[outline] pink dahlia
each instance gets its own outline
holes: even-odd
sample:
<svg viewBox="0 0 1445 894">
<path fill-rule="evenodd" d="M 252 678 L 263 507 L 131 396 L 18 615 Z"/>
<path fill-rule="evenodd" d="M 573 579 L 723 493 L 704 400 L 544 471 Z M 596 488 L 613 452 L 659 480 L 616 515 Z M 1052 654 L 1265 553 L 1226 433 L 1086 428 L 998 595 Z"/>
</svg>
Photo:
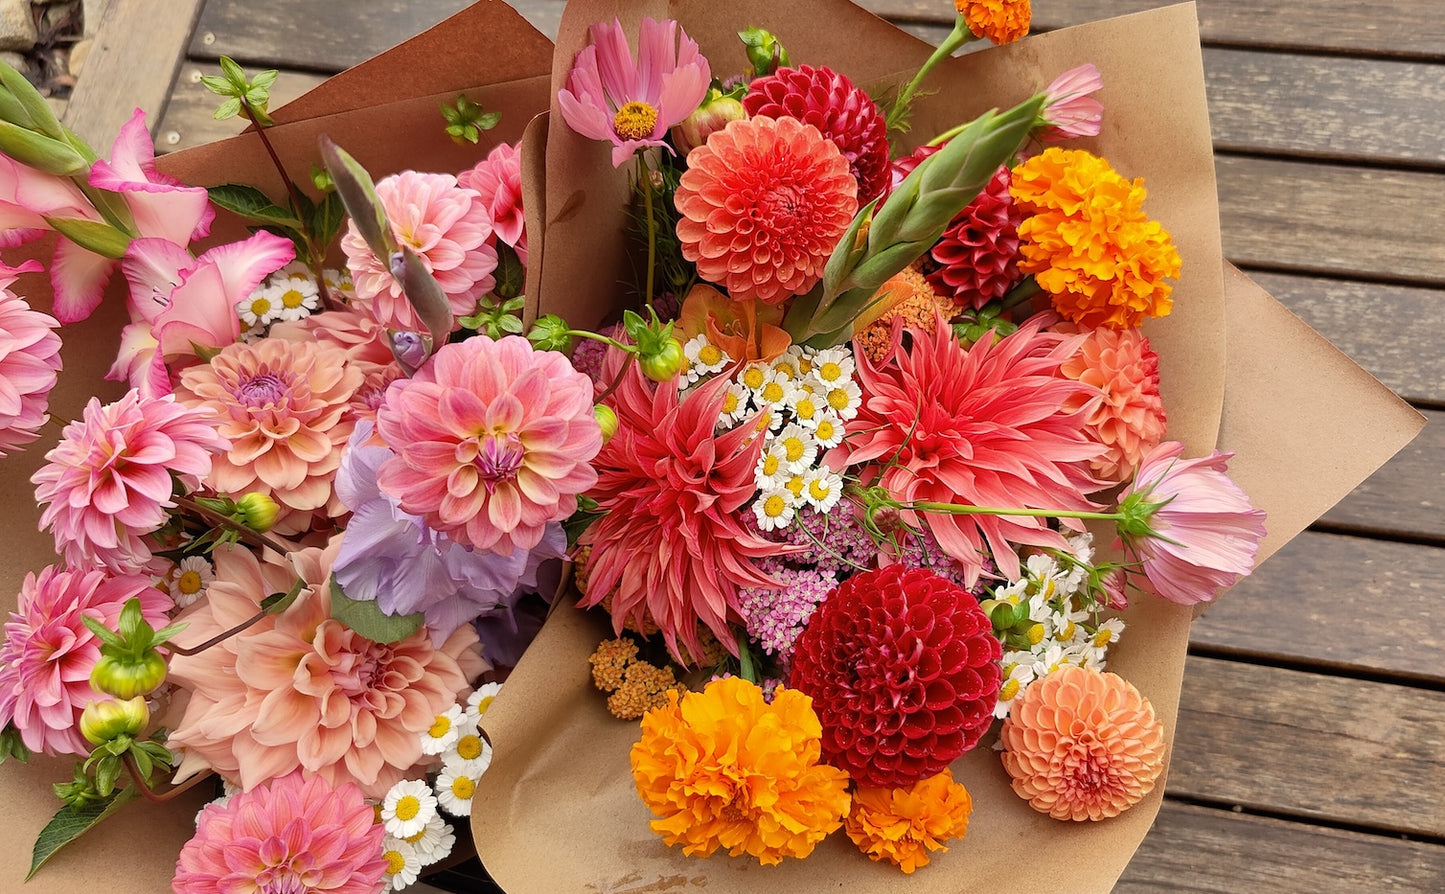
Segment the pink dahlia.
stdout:
<svg viewBox="0 0 1445 894">
<path fill-rule="evenodd" d="M 527 259 L 527 246 L 524 215 L 522 204 L 521 157 L 517 148 L 511 144 L 501 143 L 473 168 L 458 175 L 458 185 L 478 193 L 491 218 L 493 229 L 499 239 L 514 249 L 523 265 Z"/>
<path fill-rule="evenodd" d="M 1183 444 L 1165 441 L 1145 453 L 1134 481 L 1119 498 L 1119 508 L 1126 518 L 1118 526 L 1128 554 L 1142 563 L 1144 577 L 1140 588 L 1185 605 L 1212 600 L 1251 572 L 1260 542 L 1265 535 L 1265 511 L 1252 507 L 1246 494 L 1226 476 L 1228 461 L 1234 454 L 1213 452 L 1208 457 L 1182 459 Z"/>
<path fill-rule="evenodd" d="M 840 151 L 814 127 L 791 118 L 735 120 L 691 152 L 674 201 L 680 216 L 676 227 L 684 257 L 696 263 L 700 277 L 725 287 L 733 298 L 777 304 L 806 291 L 821 279 L 828 258 L 858 208 L 857 186 Z"/>
<path fill-rule="evenodd" d="M 707 61 L 698 51 L 697 44 L 683 32 L 676 21 L 646 18 L 641 21 L 637 58 L 633 57 L 621 22 L 616 17 L 612 23 L 598 22 L 589 29 L 590 44 L 577 54 L 565 88 L 557 92 L 557 104 L 568 127 L 585 137 L 613 143 L 612 162 L 618 168 L 640 149 L 653 146 L 665 146 L 668 129 L 689 116 L 704 99 L 712 75 Z"/>
<path fill-rule="evenodd" d="M 210 804 L 198 815 L 196 835 L 181 849 L 172 885 L 173 894 L 209 894 L 244 891 L 259 894 L 300 894 L 305 891 L 329 894 L 373 894 L 381 887 L 388 864 L 383 855 L 384 827 L 375 821 L 375 813 L 354 784 L 334 787 L 321 779 L 294 773 L 234 796 L 225 805 Z"/>
<path fill-rule="evenodd" d="M 656 387 L 633 365 L 610 401 L 620 425 L 596 459 L 597 485 L 590 493 L 605 514 L 587 529 L 581 542 L 592 546 L 588 570 L 588 605 L 595 605 L 610 594 L 614 627 L 619 633 L 629 618 L 642 628 L 644 620 L 654 620 L 674 654 L 679 654 L 679 639 L 691 654 L 702 654 L 697 623 L 705 624 L 724 644 L 734 641 L 728 622 L 741 622 L 740 588 L 777 586 L 752 561 L 790 549 L 763 539 L 741 523 L 742 507 L 756 492 L 753 473 L 763 446 L 755 427 L 746 423 L 720 435 L 714 433 L 728 381 L 718 376 L 683 399 L 670 383 Z"/>
<path fill-rule="evenodd" d="M 284 524 L 287 514 L 303 515 L 327 507 L 333 496 L 332 482 L 354 423 L 348 412 L 352 398 L 362 383 L 362 373 L 348 362 L 345 350 L 325 343 L 265 339 L 253 345 L 239 343 L 226 347 L 207 364 L 183 370 L 177 394 L 187 404 L 205 408 L 217 417 L 220 433 L 231 442 L 230 450 L 217 459 L 208 482 L 218 493 L 236 495 L 254 491 L 268 494 L 282 506 L 283 530 L 303 530 L 308 523 Z"/>
<path fill-rule="evenodd" d="M 391 364 L 394 358 L 385 328 L 371 316 L 352 310 L 333 310 L 309 315 L 299 320 L 274 323 L 267 332 L 269 338 L 280 338 L 292 341 L 317 341 L 338 346 L 346 350 L 351 361 L 379 365 Z"/>
<path fill-rule="evenodd" d="M 814 126 L 837 147 L 849 163 L 849 169 L 856 181 L 858 204 L 865 204 L 882 193 L 888 184 L 890 170 L 886 120 L 878 107 L 864 91 L 855 87 L 847 77 L 828 68 L 803 64 L 796 69 L 784 67 L 767 76 L 753 80 L 742 102 L 749 116 L 769 118 L 792 118 Z"/>
<path fill-rule="evenodd" d="M 269 594 L 288 591 L 299 577 L 306 584 L 291 607 L 196 655 L 172 657 L 171 676 L 189 695 L 185 713 L 167 743 L 183 753 L 177 779 L 210 769 L 246 790 L 299 769 L 337 786 L 354 781 L 368 797 L 379 798 L 422 758 L 421 734 L 448 708 L 481 670 L 475 630 L 464 624 L 443 644 L 433 645 L 424 627 L 398 643 L 384 644 L 368 641 L 331 616 L 330 572 L 339 541 L 328 550 L 304 549 L 281 561 L 260 562 L 246 549 L 217 550 L 216 579 L 207 590 L 207 599 L 178 616 L 189 625 L 179 644 L 193 646 L 252 617 Z"/>
<path fill-rule="evenodd" d="M 52 565 L 24 578 L 16 609 L 4 626 L 5 639 L 0 646 L 0 727 L 13 723 L 27 748 L 51 754 L 88 754 L 91 747 L 79 733 L 78 722 L 87 702 L 101 697 L 89 685 L 89 676 L 100 655 L 100 640 L 81 622 L 86 615 L 114 629 L 124 604 L 131 598 L 140 599 L 144 620 L 158 628 L 164 626 L 171 600 L 143 575 L 108 576 L 99 570 L 61 570 Z"/>
<path fill-rule="evenodd" d="M 954 339 L 946 322 L 939 318 L 934 331 L 912 330 L 912 348 L 904 352 L 897 342 L 891 359 L 877 365 L 861 356 L 857 375 L 864 399 L 857 416 L 847 424 L 848 465 L 878 463 L 878 469 L 863 474 L 902 502 L 924 501 L 1008 508 L 1097 509 L 1084 495 L 1100 488 L 1086 469 L 1100 449 L 1081 433 L 1081 413 L 1062 409 L 1073 398 L 1095 392 L 1059 374 L 1059 366 L 1077 350 L 1077 340 L 1041 331 L 1034 323 L 996 342 L 986 339 L 965 350 Z M 1065 548 L 1064 539 L 1040 518 L 904 512 L 905 520 L 916 525 L 924 519 L 943 550 L 963 563 L 966 585 L 972 586 L 990 554 L 1008 580 L 1020 577 L 1014 544 Z"/>
<path fill-rule="evenodd" d="M 1021 279 L 1018 269 L 1019 241 L 1017 229 L 1024 217 L 1009 193 L 1009 168 L 1001 167 L 984 189 L 957 215 L 931 250 L 927 280 L 939 293 L 959 300 L 976 309 L 1002 297 Z"/>
<path fill-rule="evenodd" d="M 134 388 L 115 403 L 102 406 L 95 397 L 85 407 L 82 420 L 67 424 L 58 445 L 46 454 L 47 463 L 32 476 L 37 504 L 48 505 L 39 522 L 54 535 L 56 547 L 73 566 L 100 564 L 117 573 L 142 570 L 153 558 L 143 537 L 164 525 L 172 501 L 173 475 L 189 490 L 197 489 L 230 443 L 218 430 L 210 410 L 189 407 L 168 396 L 144 399 Z"/>
<path fill-rule="evenodd" d="M 47 419 L 48 396 L 56 381 L 61 365 L 60 351 L 61 340 L 54 330 L 60 325 L 53 317 L 35 310 L 8 289 L 21 272 L 38 272 L 41 268 L 31 261 L 18 268 L 9 268 L 0 263 L 0 458 L 38 438 L 38 429 Z"/>
<path fill-rule="evenodd" d="M 486 206 L 477 192 L 460 187 L 453 175 L 404 171 L 377 181 L 376 192 L 386 212 L 395 244 L 413 249 L 447 295 L 454 317 L 474 313 L 479 298 L 492 289 L 497 258 L 495 248 L 488 243 L 494 229 Z M 387 259 L 377 259 L 352 222 L 341 241 L 354 282 L 356 297 L 384 327 L 421 332 L 426 329 L 391 272 Z"/>
<path fill-rule="evenodd" d="M 576 510 L 576 496 L 590 488 L 597 478 L 589 463 L 601 447 L 601 430 L 594 417 L 591 380 L 574 369 L 560 353 L 535 350 L 526 339 L 514 336 L 495 341 L 484 335 L 444 346 L 414 377 L 389 388 L 377 416 L 378 434 L 396 455 L 381 468 L 378 479 L 381 489 L 399 501 L 403 511 L 423 517 L 430 528 L 448 533 L 453 541 L 506 556 L 518 548 L 531 549 L 540 542 L 547 524 L 567 518 Z"/>
<path fill-rule="evenodd" d="M 1167 419 L 1159 388 L 1158 356 L 1139 329 L 1119 330 L 1101 327 L 1090 331 L 1076 354 L 1062 365 L 1061 372 L 1066 376 L 1098 389 L 1097 397 L 1089 400 L 1077 399 L 1070 407 L 1086 405 L 1085 433 L 1106 451 L 1090 464 L 1097 477 L 1118 483 L 1129 478 L 1142 460 L 1144 453 L 1158 444 L 1164 433 Z"/>
</svg>

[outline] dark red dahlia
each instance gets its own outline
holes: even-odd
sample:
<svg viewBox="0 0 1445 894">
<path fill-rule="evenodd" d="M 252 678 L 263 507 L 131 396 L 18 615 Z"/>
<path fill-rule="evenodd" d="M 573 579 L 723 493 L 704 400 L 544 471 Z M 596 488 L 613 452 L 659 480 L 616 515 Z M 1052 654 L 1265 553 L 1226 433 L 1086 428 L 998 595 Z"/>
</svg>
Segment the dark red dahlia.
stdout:
<svg viewBox="0 0 1445 894">
<path fill-rule="evenodd" d="M 880 207 L 887 201 L 887 197 L 898 187 L 907 176 L 913 172 L 923 160 L 942 149 L 942 145 L 925 145 L 919 147 L 909 154 L 895 159 L 890 163 L 890 178 L 884 193 L 884 200 L 880 203 Z"/>
<path fill-rule="evenodd" d="M 1000 167 L 983 191 L 953 220 L 930 252 L 932 264 L 925 274 L 936 291 L 978 309 L 1007 293 L 1021 278 L 1017 268 L 1019 253 L 1018 229 L 1024 214 L 1015 204 L 1009 192 L 1010 174 L 1008 167 Z"/>
<path fill-rule="evenodd" d="M 859 574 L 842 583 L 816 611 L 796 643 L 789 685 L 811 696 L 823 727 L 823 751 L 825 762 L 846 770 L 861 787 L 902 787 L 938 773 L 975 744 L 991 724 L 1001 681 L 1001 647 L 984 612 L 970 592 L 930 571 L 895 565 Z"/>
<path fill-rule="evenodd" d="M 771 75 L 753 80 L 742 103 L 749 116 L 773 118 L 790 117 L 815 126 L 825 137 L 832 141 L 847 160 L 858 187 L 858 203 L 860 207 L 882 193 L 889 179 L 889 151 L 886 121 L 876 105 L 863 90 L 854 87 L 848 78 L 825 67 L 805 65 L 796 68 L 779 68 Z"/>
</svg>

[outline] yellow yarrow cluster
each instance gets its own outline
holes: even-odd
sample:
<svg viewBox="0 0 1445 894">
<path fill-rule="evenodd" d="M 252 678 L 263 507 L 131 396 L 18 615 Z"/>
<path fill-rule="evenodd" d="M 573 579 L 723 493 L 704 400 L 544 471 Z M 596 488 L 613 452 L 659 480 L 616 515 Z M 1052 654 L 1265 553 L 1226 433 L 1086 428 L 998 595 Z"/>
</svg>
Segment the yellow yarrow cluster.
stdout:
<svg viewBox="0 0 1445 894">
<path fill-rule="evenodd" d="M 881 362 L 893 348 L 893 319 L 902 318 L 905 327 L 930 331 L 935 327 L 937 315 L 942 314 L 946 319 L 958 313 L 962 306 L 951 298 L 938 294 L 915 264 L 906 268 L 885 283 L 880 289 L 878 295 L 888 295 L 888 301 L 880 304 L 883 308 L 876 317 L 862 327 L 855 326 L 855 343 L 859 350 L 875 363 Z"/>
<path fill-rule="evenodd" d="M 1020 39 L 1028 34 L 1031 21 L 1031 0 L 955 0 L 956 9 L 964 18 L 974 36 L 985 38 L 998 45 L 1009 43 Z"/>
<path fill-rule="evenodd" d="M 1182 261 L 1167 232 L 1141 209 L 1146 195 L 1142 179 L 1131 181 L 1116 173 L 1105 160 L 1082 150 L 1067 150 L 1053 147 L 1012 169 L 1010 193 L 1028 218 L 1019 226 L 1021 272 L 1033 274 L 1041 287 L 1052 296 L 1055 311 L 1084 328 L 1106 327 L 1121 329 L 1137 326 L 1144 318 L 1166 316 L 1172 307 L 1170 278 L 1178 278 Z"/>
<path fill-rule="evenodd" d="M 964 837 L 972 807 L 971 797 L 963 785 L 955 782 L 950 771 L 946 769 L 941 773 L 904 788 L 861 788 L 854 793 L 852 809 L 847 819 L 846 830 L 851 840 L 875 862 L 892 862 L 907 874 L 929 863 L 930 852 L 947 849 L 943 841 Z"/>
<path fill-rule="evenodd" d="M 625 637 L 603 641 L 589 658 L 595 686 L 602 691 L 611 693 L 607 700 L 607 707 L 614 716 L 624 720 L 636 720 L 652 709 L 664 704 L 670 691 L 686 691 L 686 685 L 677 680 L 671 667 L 660 667 L 639 659 L 637 643 Z"/>
<path fill-rule="evenodd" d="M 721 848 L 733 856 L 748 854 L 771 866 L 786 857 L 805 858 L 825 836 L 839 827 L 849 808 L 847 773 L 821 763 L 821 726 L 808 695 L 780 687 L 769 705 L 757 685 L 733 676 L 713 681 L 702 691 L 683 695 L 669 694 L 667 704 L 643 717 L 641 740 L 630 750 L 633 775 L 641 798 L 658 818 L 650 824 L 669 846 L 681 844 L 687 856 L 709 856 Z"/>
</svg>

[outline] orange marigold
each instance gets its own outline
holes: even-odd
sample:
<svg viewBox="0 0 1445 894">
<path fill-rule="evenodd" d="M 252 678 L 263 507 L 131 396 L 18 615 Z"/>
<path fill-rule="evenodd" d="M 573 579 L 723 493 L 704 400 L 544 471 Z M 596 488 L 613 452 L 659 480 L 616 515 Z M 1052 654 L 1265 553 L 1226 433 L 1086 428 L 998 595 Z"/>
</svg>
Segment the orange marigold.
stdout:
<svg viewBox="0 0 1445 894">
<path fill-rule="evenodd" d="M 734 676 L 712 681 L 704 690 L 680 696 L 670 692 L 666 706 L 648 712 L 642 721 L 642 738 L 631 750 L 631 766 L 640 797 L 658 818 L 650 824 L 668 845 L 682 844 L 685 855 L 709 856 L 722 847 L 733 857 L 746 853 L 771 866 L 788 857 L 805 858 L 824 837 L 839 827 L 849 809 L 848 775 L 821 762 L 821 726 L 809 697 L 795 690 L 778 688 L 770 705 L 757 685 Z"/>
<path fill-rule="evenodd" d="M 985 38 L 998 45 L 1009 43 L 1020 39 L 1028 34 L 1031 20 L 1031 0 L 955 0 L 955 6 L 959 14 L 964 17 L 970 30 L 975 36 Z"/>
<path fill-rule="evenodd" d="M 1053 147 L 1013 168 L 1010 192 L 1028 217 L 1019 228 L 1022 273 L 1033 274 L 1040 286 L 1052 296 L 1054 309 L 1082 327 L 1130 328 L 1147 318 L 1167 315 L 1172 307 L 1170 278 L 1178 278 L 1182 261 L 1167 232 L 1141 210 L 1146 194 L 1142 178 L 1130 181 L 1113 170 L 1106 160 L 1082 150 L 1066 150 Z"/>
<path fill-rule="evenodd" d="M 854 793 L 852 809 L 846 821 L 846 831 L 851 840 L 875 862 L 890 861 L 908 874 L 929 863 L 931 851 L 948 850 L 942 841 L 964 837 L 972 807 L 971 796 L 962 784 L 955 782 L 950 769 L 903 788 L 860 788 Z"/>
</svg>

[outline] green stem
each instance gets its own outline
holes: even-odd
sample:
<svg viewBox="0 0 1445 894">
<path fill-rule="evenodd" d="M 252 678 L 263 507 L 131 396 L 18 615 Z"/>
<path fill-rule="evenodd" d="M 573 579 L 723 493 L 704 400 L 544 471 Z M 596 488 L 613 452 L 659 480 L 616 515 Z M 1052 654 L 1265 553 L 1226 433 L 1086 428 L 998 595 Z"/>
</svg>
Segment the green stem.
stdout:
<svg viewBox="0 0 1445 894">
<path fill-rule="evenodd" d="M 209 774 L 200 774 L 185 782 L 162 793 L 158 793 L 151 789 L 143 779 L 132 755 L 128 752 L 122 756 L 122 763 L 131 777 L 136 790 L 143 795 L 145 799 L 155 803 L 164 803 L 177 797 L 200 782 L 209 778 Z"/>
<path fill-rule="evenodd" d="M 647 266 L 645 282 L 644 302 L 648 307 L 652 306 L 656 260 L 656 249 L 657 245 L 656 222 L 653 206 L 652 183 L 649 169 L 642 153 L 637 154 L 639 186 L 643 193 L 645 214 L 647 223 Z"/>
<path fill-rule="evenodd" d="M 954 515 L 979 515 L 1012 516 L 1043 518 L 1068 518 L 1098 520 L 1120 521 L 1124 519 L 1124 514 L 1117 512 L 1113 513 L 1054 509 L 1036 509 L 985 507 L 926 501 L 917 501 L 909 503 L 898 502 L 895 508 Z"/>
<path fill-rule="evenodd" d="M 1004 313 L 1042 293 L 1042 288 L 1035 277 L 1029 275 L 1017 286 L 1004 296 L 1000 308 L 1000 313 Z"/>
<path fill-rule="evenodd" d="M 571 330 L 569 329 L 566 334 L 575 338 L 585 338 L 601 342 L 626 352 L 631 353 L 636 353 L 638 349 L 636 345 L 631 345 L 625 344 L 615 339 L 585 330 Z"/>
<path fill-rule="evenodd" d="M 272 549 L 283 557 L 300 548 L 295 545 L 278 537 L 257 531 L 188 497 L 182 496 L 171 497 L 179 507 L 193 514 L 213 526 L 229 528 L 237 533 L 240 539 L 253 546 Z"/>
<path fill-rule="evenodd" d="M 909 108 L 916 92 L 933 68 L 964 44 L 976 38 L 968 27 L 965 16 L 958 14 L 953 30 L 937 48 L 915 75 L 900 91 L 888 113 L 886 121 L 888 132 L 900 130 L 903 123 L 907 119 Z"/>
<path fill-rule="evenodd" d="M 740 630 L 737 635 L 737 642 L 740 665 L 740 676 L 749 682 L 760 685 L 761 681 L 758 675 L 757 669 L 749 648 L 746 633 Z"/>
</svg>

